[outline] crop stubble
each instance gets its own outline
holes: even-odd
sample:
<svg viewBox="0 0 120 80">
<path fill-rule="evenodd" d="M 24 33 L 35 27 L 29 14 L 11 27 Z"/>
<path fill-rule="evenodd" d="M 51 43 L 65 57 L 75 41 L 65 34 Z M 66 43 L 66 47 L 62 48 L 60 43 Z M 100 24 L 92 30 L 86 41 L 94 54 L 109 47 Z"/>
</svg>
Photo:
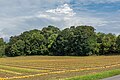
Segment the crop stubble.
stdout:
<svg viewBox="0 0 120 80">
<path fill-rule="evenodd" d="M 94 73 L 107 70 L 115 69 L 120 68 L 120 56 L 98 56 L 80 57 L 69 57 L 47 56 L 31 56 L 27 57 L 23 57 L 7 58 L 1 58 L 0 61 L 0 80 L 5 79 L 21 79 L 30 80 L 39 79 L 44 80 L 53 79 L 57 79 L 70 77 L 78 75 L 83 75 L 91 73 Z"/>
</svg>

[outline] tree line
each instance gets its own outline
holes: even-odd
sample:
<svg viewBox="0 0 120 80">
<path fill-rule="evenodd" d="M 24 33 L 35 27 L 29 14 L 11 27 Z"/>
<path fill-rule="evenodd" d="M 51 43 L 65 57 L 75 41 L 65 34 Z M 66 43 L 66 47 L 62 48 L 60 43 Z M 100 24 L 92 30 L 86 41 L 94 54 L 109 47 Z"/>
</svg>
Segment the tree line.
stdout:
<svg viewBox="0 0 120 80">
<path fill-rule="evenodd" d="M 66 28 L 62 30 L 54 26 L 47 26 L 49 27 L 45 27 L 41 30 L 36 29 L 28 31 L 26 31 L 17 36 L 11 36 L 9 41 L 8 43 L 4 42 L 3 38 L 0 38 L 0 56 L 8 56 L 12 57 L 17 56 L 37 55 L 42 55 L 59 56 L 81 56 L 98 55 L 105 55 L 116 54 L 120 54 L 120 35 L 116 36 L 115 34 L 109 33 L 108 34 L 102 33 L 100 32 L 96 33 L 94 27 L 90 26 L 80 26 L 74 27 L 76 26 L 71 26 L 70 28 Z"/>
</svg>

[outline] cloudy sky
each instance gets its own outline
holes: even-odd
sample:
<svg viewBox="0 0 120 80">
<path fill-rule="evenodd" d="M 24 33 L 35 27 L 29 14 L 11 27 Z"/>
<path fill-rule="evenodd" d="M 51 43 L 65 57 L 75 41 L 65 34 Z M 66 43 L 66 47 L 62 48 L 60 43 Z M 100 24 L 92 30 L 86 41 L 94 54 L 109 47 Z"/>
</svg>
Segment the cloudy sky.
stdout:
<svg viewBox="0 0 120 80">
<path fill-rule="evenodd" d="M 2 38 L 7 39 L 11 36 L 14 35 L 18 35 L 22 32 L 27 30 L 36 29 L 40 29 L 49 25 L 52 25 L 57 26 L 62 29 L 74 25 L 90 25 L 95 27 L 97 32 L 99 31 L 102 32 L 108 33 L 110 32 L 115 34 L 119 34 L 120 32 L 120 0 L 0 0 L 0 37 L 4 37 Z"/>
</svg>

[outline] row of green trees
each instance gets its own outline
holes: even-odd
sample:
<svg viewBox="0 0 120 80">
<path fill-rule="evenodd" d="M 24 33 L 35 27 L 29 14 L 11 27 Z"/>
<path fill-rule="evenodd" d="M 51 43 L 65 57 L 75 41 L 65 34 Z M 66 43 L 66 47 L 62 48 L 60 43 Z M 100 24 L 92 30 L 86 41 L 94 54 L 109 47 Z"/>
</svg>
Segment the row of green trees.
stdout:
<svg viewBox="0 0 120 80">
<path fill-rule="evenodd" d="M 36 29 L 24 32 L 20 35 L 18 36 L 14 36 L 10 37 L 10 39 L 8 43 L 5 43 L 1 37 L 0 40 L 0 56 L 6 55 L 7 56 L 13 56 L 30 55 L 45 55 L 62 56 L 79 56 L 96 55 L 101 55 L 118 54 L 120 53 L 120 35 L 118 36 L 115 35 L 111 33 L 107 34 L 103 33 L 96 33 L 94 28 L 91 26 L 80 26 L 74 27 L 76 26 L 72 26 L 69 28 L 67 28 L 63 30 L 60 30 L 59 28 L 52 26 L 47 26 L 49 27 L 45 27 L 41 30 L 38 30 Z"/>
</svg>

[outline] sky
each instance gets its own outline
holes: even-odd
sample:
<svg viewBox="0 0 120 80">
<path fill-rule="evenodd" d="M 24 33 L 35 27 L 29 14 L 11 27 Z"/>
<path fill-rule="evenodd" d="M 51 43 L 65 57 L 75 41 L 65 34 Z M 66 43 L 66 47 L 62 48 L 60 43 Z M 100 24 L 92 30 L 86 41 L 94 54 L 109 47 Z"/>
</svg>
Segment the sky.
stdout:
<svg viewBox="0 0 120 80">
<path fill-rule="evenodd" d="M 3 39 L 8 40 L 10 36 L 13 36 L 18 35 L 23 32 L 26 31 L 34 29 L 43 29 L 41 28 L 46 27 L 49 25 L 51 25 L 59 27 L 61 29 L 63 29 L 75 25 L 73 26 L 86 25 L 93 26 L 96 30 L 96 32 L 112 33 L 118 35 L 120 34 L 120 0 L 0 0 L 0 37 L 5 38 Z"/>
</svg>

